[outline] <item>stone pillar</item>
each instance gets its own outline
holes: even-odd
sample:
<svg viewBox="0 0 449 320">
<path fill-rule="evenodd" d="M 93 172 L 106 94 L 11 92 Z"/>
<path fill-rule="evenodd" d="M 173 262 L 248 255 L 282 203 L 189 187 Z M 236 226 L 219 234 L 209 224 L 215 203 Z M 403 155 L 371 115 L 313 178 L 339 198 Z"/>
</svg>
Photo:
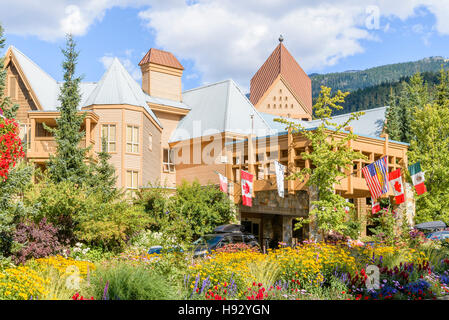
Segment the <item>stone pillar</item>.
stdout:
<svg viewBox="0 0 449 320">
<path fill-rule="evenodd" d="M 292 236 L 293 232 L 292 225 L 292 220 L 293 218 L 289 216 L 283 216 L 282 233 L 282 241 L 286 243 L 289 246 L 293 245 L 292 244 Z"/>
<path fill-rule="evenodd" d="M 398 206 L 397 210 L 399 214 L 399 224 L 402 224 L 402 219 L 405 215 L 407 221 L 410 226 L 414 226 L 415 208 L 415 202 L 413 186 L 409 183 L 405 183 L 405 202 L 404 202 Z"/>
</svg>

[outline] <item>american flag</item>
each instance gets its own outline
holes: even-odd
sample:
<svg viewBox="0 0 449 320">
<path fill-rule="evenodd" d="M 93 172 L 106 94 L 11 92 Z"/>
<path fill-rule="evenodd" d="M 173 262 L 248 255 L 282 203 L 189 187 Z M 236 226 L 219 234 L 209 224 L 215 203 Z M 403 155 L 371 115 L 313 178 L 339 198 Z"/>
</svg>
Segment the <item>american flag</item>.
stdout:
<svg viewBox="0 0 449 320">
<path fill-rule="evenodd" d="M 369 165 L 362 168 L 362 171 L 373 199 L 377 199 L 383 194 L 388 192 L 388 177 L 387 160 L 386 156 Z"/>
</svg>

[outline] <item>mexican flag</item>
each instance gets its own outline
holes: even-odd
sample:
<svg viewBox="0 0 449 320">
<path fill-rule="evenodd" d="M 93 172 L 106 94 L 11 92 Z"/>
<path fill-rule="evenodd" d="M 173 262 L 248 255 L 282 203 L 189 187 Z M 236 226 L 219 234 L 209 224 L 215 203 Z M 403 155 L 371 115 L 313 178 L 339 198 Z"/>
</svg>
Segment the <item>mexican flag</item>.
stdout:
<svg viewBox="0 0 449 320">
<path fill-rule="evenodd" d="M 252 207 L 252 200 L 253 180 L 253 175 L 245 171 L 241 170 L 241 178 L 242 198 L 242 202 L 244 206 L 247 206 Z"/>
<path fill-rule="evenodd" d="M 426 192 L 427 192 L 426 187 L 424 183 L 425 179 L 424 178 L 424 173 L 421 169 L 420 162 L 418 162 L 408 167 L 415 189 L 418 195 L 420 195 Z"/>
<path fill-rule="evenodd" d="M 389 180 L 393 189 L 395 197 L 396 204 L 398 205 L 404 202 L 405 200 L 404 192 L 404 188 L 401 175 L 401 171 L 402 170 L 398 169 L 389 173 Z"/>
</svg>

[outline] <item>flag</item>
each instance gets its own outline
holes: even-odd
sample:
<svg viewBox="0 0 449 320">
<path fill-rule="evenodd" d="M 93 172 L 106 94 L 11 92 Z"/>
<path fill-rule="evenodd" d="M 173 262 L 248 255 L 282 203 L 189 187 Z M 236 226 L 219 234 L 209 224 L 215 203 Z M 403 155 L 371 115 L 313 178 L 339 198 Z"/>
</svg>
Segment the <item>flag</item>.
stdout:
<svg viewBox="0 0 449 320">
<path fill-rule="evenodd" d="M 396 204 L 398 205 L 404 202 L 405 201 L 404 188 L 403 181 L 402 183 L 401 170 L 399 169 L 398 169 L 390 173 L 389 174 L 389 180 L 394 192 Z"/>
<path fill-rule="evenodd" d="M 244 206 L 247 206 L 252 207 L 252 200 L 253 180 L 253 175 L 245 171 L 241 170 L 241 178 L 242 198 L 242 202 Z"/>
<path fill-rule="evenodd" d="M 284 197 L 284 179 L 285 169 L 286 167 L 279 162 L 278 161 L 274 161 L 275 167 L 276 177 L 278 193 L 279 197 L 285 198 Z"/>
<path fill-rule="evenodd" d="M 369 165 L 362 168 L 362 171 L 364 176 L 370 192 L 373 199 L 377 199 L 383 194 L 388 192 L 388 181 L 387 174 L 388 176 L 387 163 L 386 156 Z"/>
<path fill-rule="evenodd" d="M 228 191 L 228 182 L 227 177 L 223 176 L 222 174 L 218 173 L 219 177 L 220 185 L 220 190 L 225 193 L 229 192 Z"/>
<path fill-rule="evenodd" d="M 372 207 L 372 213 L 374 214 L 380 211 L 381 209 L 380 204 L 377 200 L 377 199 L 375 200 L 371 199 Z"/>
<path fill-rule="evenodd" d="M 424 174 L 421 170 L 420 162 L 418 162 L 408 167 L 413 183 L 414 186 L 418 195 L 420 195 L 426 192 L 427 192 L 424 182 L 425 181 Z"/>
</svg>

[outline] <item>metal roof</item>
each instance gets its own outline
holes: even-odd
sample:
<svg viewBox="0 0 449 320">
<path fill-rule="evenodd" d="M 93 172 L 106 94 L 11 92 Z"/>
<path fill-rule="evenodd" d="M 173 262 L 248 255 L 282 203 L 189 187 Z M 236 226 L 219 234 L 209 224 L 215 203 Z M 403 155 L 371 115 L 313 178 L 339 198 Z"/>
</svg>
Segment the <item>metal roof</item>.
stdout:
<svg viewBox="0 0 449 320">
<path fill-rule="evenodd" d="M 10 47 L 20 66 L 22 70 L 38 99 L 40 104 L 44 110 L 52 110 L 56 108 L 59 91 L 59 87 L 57 81 L 44 71 L 34 62 L 19 50 L 13 46 Z"/>
<path fill-rule="evenodd" d="M 110 66 L 98 83 L 92 82 L 81 82 L 79 85 L 79 92 L 81 96 L 80 104 L 78 108 L 95 104 L 104 104 L 109 105 L 126 104 L 144 107 L 157 123 L 162 127 L 161 123 L 147 104 L 147 100 L 153 101 L 157 100 L 161 104 L 187 108 L 184 104 L 174 101 L 169 102 L 167 99 L 162 99 L 151 97 L 145 94 L 139 85 L 126 70 L 116 57 Z M 37 64 L 16 48 L 11 46 L 12 51 L 38 99 L 44 111 L 56 111 L 60 104 L 58 98 L 63 82 L 58 82 L 40 68 Z"/>
<path fill-rule="evenodd" d="M 191 108 L 187 105 L 182 102 L 173 100 L 167 99 L 151 96 L 146 93 L 145 92 L 146 102 L 160 105 L 169 106 L 178 108 L 183 109 L 190 110 Z"/>
<path fill-rule="evenodd" d="M 387 107 L 381 107 L 367 110 L 364 110 L 364 115 L 360 116 L 358 120 L 351 121 L 349 125 L 352 127 L 355 134 L 371 137 L 380 137 L 385 119 Z M 272 128 L 281 131 L 285 131 L 285 125 L 273 120 L 282 117 L 265 113 L 260 113 L 265 120 L 269 123 Z M 303 120 L 283 118 L 293 122 L 300 123 L 304 127 L 308 129 L 315 128 L 321 124 L 321 120 L 303 121 Z M 340 125 L 347 121 L 351 115 L 351 112 L 346 114 L 340 115 L 332 117 L 331 122 Z"/>
<path fill-rule="evenodd" d="M 230 132 L 243 134 L 247 135 L 251 133 L 252 124 L 251 115 L 254 115 L 253 127 L 255 135 L 268 135 L 274 132 L 235 83 L 233 80 L 226 80 L 216 83 L 183 92 L 183 102 L 189 106 L 191 110 L 178 124 L 169 141 L 174 142 L 204 136 L 221 132 Z"/>
<path fill-rule="evenodd" d="M 110 66 L 84 103 L 84 106 L 97 105 L 111 105 L 124 104 L 144 107 L 154 120 L 162 127 L 160 121 L 149 107 L 146 101 L 146 96 L 137 82 L 130 75 L 117 58 L 114 58 Z"/>
</svg>

